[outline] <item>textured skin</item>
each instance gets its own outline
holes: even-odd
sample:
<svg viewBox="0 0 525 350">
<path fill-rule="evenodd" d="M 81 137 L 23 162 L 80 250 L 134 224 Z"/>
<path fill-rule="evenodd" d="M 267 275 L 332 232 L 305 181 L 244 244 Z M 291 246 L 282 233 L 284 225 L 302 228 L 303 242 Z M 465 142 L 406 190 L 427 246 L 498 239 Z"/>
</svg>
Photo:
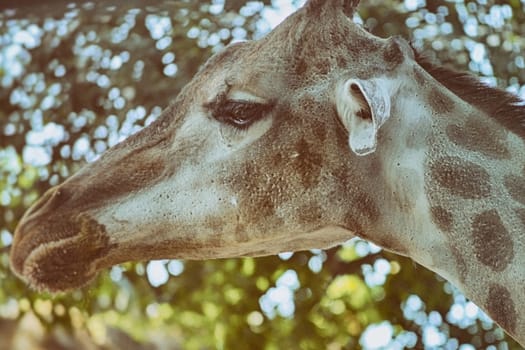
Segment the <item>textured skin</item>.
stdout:
<svg viewBox="0 0 525 350">
<path fill-rule="evenodd" d="M 211 58 L 155 123 L 115 147 L 62 184 L 54 188 L 27 212 L 17 229 L 11 253 L 12 269 L 34 287 L 54 291 L 72 289 L 86 283 L 101 269 L 124 261 L 167 258 L 201 259 L 270 254 L 286 251 L 330 247 L 358 235 L 399 254 L 407 255 L 453 282 L 521 343 L 525 345 L 525 265 L 524 172 L 525 156 L 523 139 L 474 106 L 452 93 L 417 63 L 409 45 L 400 38 L 381 39 L 371 35 L 349 20 L 355 1 L 311 1 L 260 41 L 235 44 Z M 389 101 L 391 111 L 377 132 L 375 153 L 357 157 L 348 147 L 349 123 L 341 121 L 337 110 L 350 111 L 346 118 L 374 117 L 374 100 L 367 111 L 358 111 L 363 97 L 354 92 L 335 94 L 350 79 L 359 80 L 365 86 L 382 86 L 374 94 Z M 213 106 L 238 95 L 266 104 L 264 115 L 248 127 L 237 128 L 225 122 L 229 116 L 214 116 Z"/>
</svg>

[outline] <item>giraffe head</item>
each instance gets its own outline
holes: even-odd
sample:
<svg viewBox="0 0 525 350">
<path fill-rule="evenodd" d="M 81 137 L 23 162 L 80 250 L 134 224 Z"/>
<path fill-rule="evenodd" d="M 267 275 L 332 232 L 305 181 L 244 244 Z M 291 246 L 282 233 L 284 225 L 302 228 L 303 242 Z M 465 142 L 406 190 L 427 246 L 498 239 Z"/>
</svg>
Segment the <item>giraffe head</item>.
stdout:
<svg viewBox="0 0 525 350">
<path fill-rule="evenodd" d="M 250 255 L 267 255 L 286 251 L 328 247 L 367 232 L 380 217 L 381 209 L 376 199 L 381 190 L 374 179 L 382 167 L 378 155 L 387 148 L 389 120 L 395 113 L 395 97 L 402 88 L 399 77 L 413 71 L 414 59 L 410 46 L 400 38 L 383 39 L 373 36 L 351 21 L 356 1 L 315 1 L 311 0 L 262 40 L 233 44 L 211 58 L 155 123 L 116 146 L 60 185 L 49 190 L 23 217 L 15 233 L 11 256 L 12 269 L 34 287 L 54 291 L 71 289 L 85 284 L 101 269 L 124 261 L 169 258 L 201 259 Z"/>
</svg>

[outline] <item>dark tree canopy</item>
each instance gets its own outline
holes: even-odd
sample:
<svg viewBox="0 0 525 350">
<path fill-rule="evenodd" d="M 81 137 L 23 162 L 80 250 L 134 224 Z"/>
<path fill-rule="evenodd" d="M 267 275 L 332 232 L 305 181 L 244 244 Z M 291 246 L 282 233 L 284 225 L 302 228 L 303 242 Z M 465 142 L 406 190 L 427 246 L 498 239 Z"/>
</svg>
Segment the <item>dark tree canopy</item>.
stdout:
<svg viewBox="0 0 525 350">
<path fill-rule="evenodd" d="M 171 348 L 194 349 L 222 348 L 285 349 L 434 348 L 459 349 L 520 349 L 490 319 L 446 281 L 411 261 L 356 239 L 339 248 L 266 257 L 193 262 L 176 260 L 129 263 L 112 268 L 87 287 L 69 294 L 52 296 L 27 289 L 9 270 L 8 257 L 13 231 L 24 212 L 47 188 L 60 182 L 113 145 L 152 122 L 211 54 L 233 41 L 259 38 L 288 12 L 300 5 L 298 1 L 251 2 L 214 0 L 210 2 L 114 0 L 91 2 L 57 0 L 46 2 L 19 0 L 0 4 L 0 334 L 7 348 L 24 348 L 24 341 L 38 343 L 45 348 L 84 348 L 90 343 L 102 348 L 158 348 L 161 343 Z M 428 53 L 436 63 L 470 71 L 487 84 L 501 87 L 525 99 L 525 3 L 521 1 L 462 1 L 452 2 L 407 0 L 403 1 L 363 1 L 356 19 L 378 36 L 402 35 L 411 39 L 415 47 Z"/>
</svg>

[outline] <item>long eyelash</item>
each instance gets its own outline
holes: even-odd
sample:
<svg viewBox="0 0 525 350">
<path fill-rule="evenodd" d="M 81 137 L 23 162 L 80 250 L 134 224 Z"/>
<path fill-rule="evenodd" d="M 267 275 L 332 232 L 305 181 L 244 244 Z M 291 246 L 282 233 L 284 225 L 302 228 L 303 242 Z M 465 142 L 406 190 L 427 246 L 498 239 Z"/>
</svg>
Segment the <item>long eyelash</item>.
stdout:
<svg viewBox="0 0 525 350">
<path fill-rule="evenodd" d="M 225 104 L 215 111 L 214 117 L 219 120 L 232 125 L 239 129 L 243 129 L 249 127 L 254 122 L 262 118 L 262 116 L 266 113 L 268 106 L 251 102 L 234 102 L 230 101 Z"/>
<path fill-rule="evenodd" d="M 229 100 L 218 95 L 215 100 L 205 105 L 215 119 L 224 123 L 229 124 L 239 129 L 246 129 L 256 121 L 261 119 L 273 108 L 274 104 L 273 103 L 264 104 L 248 101 L 241 101 Z"/>
<path fill-rule="evenodd" d="M 231 115 L 236 116 L 241 115 L 245 113 L 253 113 L 263 109 L 261 104 L 251 102 L 233 101 L 228 101 L 219 106 L 217 112 L 222 113 L 226 115 Z"/>
</svg>

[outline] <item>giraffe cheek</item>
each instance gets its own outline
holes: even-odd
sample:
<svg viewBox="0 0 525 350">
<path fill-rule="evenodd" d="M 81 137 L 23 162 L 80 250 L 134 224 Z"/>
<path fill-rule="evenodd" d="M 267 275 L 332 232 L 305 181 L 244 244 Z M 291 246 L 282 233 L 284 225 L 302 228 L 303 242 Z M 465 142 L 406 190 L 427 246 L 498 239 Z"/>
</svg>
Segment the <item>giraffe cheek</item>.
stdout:
<svg viewBox="0 0 525 350">
<path fill-rule="evenodd" d="M 297 212 L 295 216 L 297 219 L 299 225 L 303 227 L 304 230 L 310 230 L 314 229 L 322 224 L 323 218 L 324 217 L 323 208 L 319 204 L 313 203 L 307 203 L 297 208 Z"/>
<path fill-rule="evenodd" d="M 242 225 L 245 225 L 243 231 L 256 238 L 266 238 L 275 230 L 284 224 L 284 220 L 277 215 L 277 208 L 275 199 L 269 195 L 255 195 L 254 197 L 244 198 L 241 202 L 240 221 Z M 243 235 L 245 234 L 238 229 L 238 235 Z"/>
</svg>

